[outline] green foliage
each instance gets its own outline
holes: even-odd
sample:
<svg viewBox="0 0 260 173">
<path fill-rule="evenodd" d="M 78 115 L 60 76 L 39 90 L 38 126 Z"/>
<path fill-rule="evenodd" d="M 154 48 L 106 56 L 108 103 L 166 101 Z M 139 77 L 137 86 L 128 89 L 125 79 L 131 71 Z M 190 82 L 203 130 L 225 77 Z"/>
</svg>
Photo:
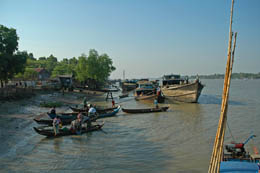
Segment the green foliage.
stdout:
<svg viewBox="0 0 260 173">
<path fill-rule="evenodd" d="M 45 68 L 51 73 L 57 64 L 58 60 L 57 62 L 57 58 L 52 55 L 50 55 L 46 60 L 45 62 L 46 66 Z"/>
<path fill-rule="evenodd" d="M 81 82 L 83 82 L 87 80 L 88 76 L 87 72 L 88 74 L 87 60 L 87 56 L 83 54 L 78 58 L 78 63 L 76 67 L 76 79 L 80 81 Z"/>
<path fill-rule="evenodd" d="M 12 28 L 8 28 L 2 25 L 0 25 L 0 53 L 3 54 L 13 55 L 16 50 L 18 50 L 18 39 L 19 39 L 16 33 L 16 30 Z"/>
<path fill-rule="evenodd" d="M 26 68 L 24 74 L 24 78 L 28 80 L 30 80 L 37 79 L 38 75 L 38 73 L 32 68 Z"/>
<path fill-rule="evenodd" d="M 40 102 L 40 107 L 49 107 L 47 108 L 55 107 L 59 107 L 63 106 L 63 103 L 59 102 L 42 102 L 41 104 Z"/>
<path fill-rule="evenodd" d="M 26 61 L 26 57 L 24 52 L 16 52 L 18 49 L 18 39 L 19 39 L 16 33 L 16 30 L 12 28 L 8 28 L 2 25 L 0 25 L 0 57 L 1 61 L 0 66 L 0 78 L 1 82 L 2 80 L 6 81 L 14 77 L 14 75 L 24 71 Z"/>
<path fill-rule="evenodd" d="M 76 73 L 75 72 L 75 66 L 70 64 L 69 63 L 68 59 L 63 59 L 63 61 L 59 62 L 55 67 L 52 72 L 52 77 L 55 77 L 59 75 L 72 74 Z"/>
<path fill-rule="evenodd" d="M 110 76 L 111 72 L 115 70 L 115 68 L 112 64 L 114 63 L 112 61 L 107 54 L 98 55 L 98 53 L 96 50 L 92 49 L 89 51 L 89 55 L 88 57 L 85 55 L 84 54 L 80 56 L 76 70 L 76 78 L 80 81 L 82 82 L 87 80 L 88 78 L 93 79 L 100 82 L 105 82 L 108 78 Z"/>
</svg>

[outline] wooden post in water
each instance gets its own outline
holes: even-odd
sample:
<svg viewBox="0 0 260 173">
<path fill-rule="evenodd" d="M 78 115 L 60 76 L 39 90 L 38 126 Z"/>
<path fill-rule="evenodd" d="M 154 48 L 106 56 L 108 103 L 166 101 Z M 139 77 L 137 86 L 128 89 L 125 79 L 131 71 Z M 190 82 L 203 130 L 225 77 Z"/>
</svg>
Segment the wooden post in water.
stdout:
<svg viewBox="0 0 260 173">
<path fill-rule="evenodd" d="M 228 53 L 227 60 L 225 77 L 223 91 L 222 96 L 222 100 L 220 117 L 217 131 L 214 144 L 213 151 L 211 157 L 210 165 L 209 166 L 208 173 L 214 173 L 219 172 L 221 158 L 223 151 L 223 144 L 225 132 L 226 124 L 227 104 L 228 97 L 229 91 L 229 87 L 231 76 L 232 67 L 233 63 L 231 63 L 231 57 L 232 39 L 233 35 L 232 30 L 232 24 L 233 12 L 234 0 L 232 0 L 231 10 L 230 21 L 229 36 Z"/>
</svg>

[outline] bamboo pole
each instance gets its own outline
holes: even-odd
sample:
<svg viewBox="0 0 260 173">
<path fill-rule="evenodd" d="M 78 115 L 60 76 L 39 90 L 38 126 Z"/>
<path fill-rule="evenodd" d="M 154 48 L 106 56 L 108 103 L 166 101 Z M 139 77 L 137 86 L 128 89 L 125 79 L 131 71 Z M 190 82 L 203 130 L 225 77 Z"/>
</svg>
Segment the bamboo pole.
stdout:
<svg viewBox="0 0 260 173">
<path fill-rule="evenodd" d="M 218 167 L 219 163 L 218 157 L 219 158 L 218 154 L 219 148 L 221 145 L 220 141 L 223 137 L 223 128 L 226 129 L 222 126 L 224 125 L 225 113 L 225 105 L 227 102 L 227 96 L 228 84 L 227 86 L 229 76 L 230 74 L 230 64 L 232 43 L 232 35 L 233 37 L 232 28 L 233 9 L 234 4 L 234 0 L 232 0 L 231 11 L 230 19 L 229 36 L 228 52 L 226 70 L 224 84 L 222 97 L 221 112 L 220 116 L 219 123 L 214 144 L 213 150 L 210 163 L 208 172 L 210 173 L 214 173 L 219 169 L 215 169 Z"/>
<path fill-rule="evenodd" d="M 211 167 L 209 168 L 209 172 L 219 172 L 220 166 L 220 162 L 223 156 L 223 148 L 225 132 L 226 128 L 227 116 L 228 105 L 229 91 L 231 80 L 232 71 L 233 67 L 234 60 L 234 56 L 236 44 L 237 33 L 235 33 L 235 35 L 232 54 L 232 58 L 228 73 L 228 78 L 226 88 L 226 92 L 224 96 L 222 97 L 224 98 L 222 104 L 223 102 L 223 108 L 221 111 L 221 117 L 223 117 L 223 121 L 221 124 L 222 128 L 220 130 L 218 138 L 218 142 L 215 147 L 214 150 L 215 155 L 212 161 Z"/>
<path fill-rule="evenodd" d="M 228 98 L 224 101 L 226 102 L 225 105 L 224 110 L 225 108 L 224 116 L 225 114 L 223 125 L 223 131 L 221 135 L 221 139 L 219 149 L 218 156 L 217 161 L 218 159 L 217 169 L 216 167 L 216 172 L 219 172 L 220 166 L 220 161 L 222 160 L 223 156 L 223 148 L 225 133 L 227 118 L 228 105 L 229 92 L 231 80 L 232 70 L 233 70 L 234 56 L 236 44 L 237 33 L 235 33 L 234 42 L 232 50 L 232 58 L 230 66 L 230 70 L 228 78 L 227 89 L 226 98 Z"/>
</svg>

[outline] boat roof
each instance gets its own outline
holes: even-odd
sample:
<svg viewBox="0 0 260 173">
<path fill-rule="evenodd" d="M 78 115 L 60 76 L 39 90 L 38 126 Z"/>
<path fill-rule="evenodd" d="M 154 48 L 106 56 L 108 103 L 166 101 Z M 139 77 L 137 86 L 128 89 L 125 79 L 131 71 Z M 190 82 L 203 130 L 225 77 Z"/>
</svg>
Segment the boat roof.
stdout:
<svg viewBox="0 0 260 173">
<path fill-rule="evenodd" d="M 169 75 L 164 75 L 163 78 L 166 79 L 180 79 L 181 76 L 178 74 L 171 74 Z"/>
<path fill-rule="evenodd" d="M 239 173 L 246 173 L 244 172 L 251 173 L 258 173 L 259 169 L 258 165 L 256 163 L 248 162 L 232 161 L 223 161 L 225 162 L 221 162 L 220 167 L 220 173 L 228 173 L 232 172 Z"/>
<path fill-rule="evenodd" d="M 154 84 L 150 81 L 139 81 L 136 83 L 141 84 L 149 84 L 153 85 Z"/>
</svg>

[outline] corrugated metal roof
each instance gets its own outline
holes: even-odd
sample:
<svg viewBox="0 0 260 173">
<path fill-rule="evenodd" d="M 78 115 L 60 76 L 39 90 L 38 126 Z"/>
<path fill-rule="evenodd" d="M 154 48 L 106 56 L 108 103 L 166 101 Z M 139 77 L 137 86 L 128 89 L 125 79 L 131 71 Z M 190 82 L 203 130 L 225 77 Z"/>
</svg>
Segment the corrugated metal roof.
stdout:
<svg viewBox="0 0 260 173">
<path fill-rule="evenodd" d="M 248 162 L 232 161 L 224 161 L 226 162 L 221 162 L 220 167 L 220 173 L 228 173 L 232 172 L 239 173 L 258 173 L 259 169 L 258 165 L 255 163 Z"/>
</svg>

